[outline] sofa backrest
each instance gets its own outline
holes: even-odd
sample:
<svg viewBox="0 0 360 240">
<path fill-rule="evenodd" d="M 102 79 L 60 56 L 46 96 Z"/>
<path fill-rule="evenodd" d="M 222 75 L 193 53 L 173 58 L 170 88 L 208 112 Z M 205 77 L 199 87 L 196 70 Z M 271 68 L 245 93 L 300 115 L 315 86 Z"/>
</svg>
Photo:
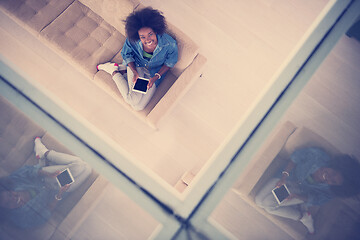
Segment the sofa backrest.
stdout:
<svg viewBox="0 0 360 240">
<path fill-rule="evenodd" d="M 317 134 L 314 130 L 310 130 L 309 128 L 305 127 L 301 127 L 298 129 L 290 136 L 283 149 L 289 157 L 295 151 L 302 148 L 309 147 L 318 147 L 324 149 L 328 154 L 333 155 L 339 154 L 342 153 L 327 140 L 321 136 Z"/>
<path fill-rule="evenodd" d="M 66 8 L 74 2 L 74 0 L 60 0 L 62 1 L 54 0 L 38 0 L 34 1 L 26 0 L 0 0 L 0 7 L 12 16 L 15 16 L 14 21 L 19 20 L 27 24 L 20 24 L 28 29 L 36 32 L 40 32 L 44 28 L 60 15 Z"/>
<path fill-rule="evenodd" d="M 37 136 L 41 137 L 46 133 L 43 129 L 32 121 L 24 114 L 18 110 L 2 96 L 0 96 L 0 168 L 0 178 L 8 175 L 12 172 L 24 165 L 29 165 L 36 164 L 37 162 L 35 155 L 33 151 L 34 145 L 34 140 Z"/>
</svg>

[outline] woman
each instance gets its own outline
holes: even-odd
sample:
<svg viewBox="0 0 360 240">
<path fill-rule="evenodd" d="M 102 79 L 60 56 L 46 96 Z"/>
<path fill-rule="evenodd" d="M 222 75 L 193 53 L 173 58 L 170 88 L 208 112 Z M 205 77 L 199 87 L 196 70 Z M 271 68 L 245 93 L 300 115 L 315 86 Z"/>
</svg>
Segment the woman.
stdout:
<svg viewBox="0 0 360 240">
<path fill-rule="evenodd" d="M 25 229 L 35 227 L 44 223 L 50 218 L 52 210 L 56 207 L 57 203 L 69 192 L 73 191 L 82 184 L 91 173 L 91 168 L 83 161 L 78 157 L 50 150 L 50 151 L 43 145 L 40 138 L 36 138 L 34 142 L 35 144 L 34 150 L 37 158 L 39 159 L 39 164 L 30 166 L 24 166 L 11 174 L 11 175 L 0 180 L 0 207 L 2 219 L 10 222 L 16 226 Z M 57 175 L 66 168 L 70 168 L 69 169 L 74 178 L 74 182 L 70 185 L 66 185 L 60 188 L 56 180 Z"/>
<path fill-rule="evenodd" d="M 123 60 L 122 66 L 116 63 L 108 62 L 97 66 L 98 70 L 102 70 L 112 75 L 112 77 L 125 101 L 134 109 L 138 111 L 143 110 L 151 99 L 160 83 L 164 78 L 169 69 L 173 67 L 177 63 L 178 55 L 178 50 L 176 42 L 172 37 L 165 33 L 166 29 L 166 24 L 164 16 L 157 10 L 148 7 L 134 12 L 127 17 L 125 26 L 127 38 L 121 52 Z M 146 94 L 135 92 L 131 90 L 133 86 L 139 77 L 149 78 L 148 89 Z"/>
<path fill-rule="evenodd" d="M 342 197 L 348 197 L 358 194 L 360 189 L 360 183 L 359 179 L 360 165 L 358 161 L 347 155 L 340 155 L 332 159 L 322 149 L 311 147 L 295 151 L 291 156 L 291 160 L 285 169 L 281 174 L 281 178 L 273 178 L 263 187 L 255 197 L 255 201 L 258 206 L 264 208 L 268 213 L 302 222 L 311 234 L 315 231 L 311 214 L 306 210 L 309 206 L 320 205 L 337 196 Z M 290 195 L 286 200 L 279 205 L 272 193 L 272 189 L 280 186 L 285 183 L 289 189 Z"/>
</svg>

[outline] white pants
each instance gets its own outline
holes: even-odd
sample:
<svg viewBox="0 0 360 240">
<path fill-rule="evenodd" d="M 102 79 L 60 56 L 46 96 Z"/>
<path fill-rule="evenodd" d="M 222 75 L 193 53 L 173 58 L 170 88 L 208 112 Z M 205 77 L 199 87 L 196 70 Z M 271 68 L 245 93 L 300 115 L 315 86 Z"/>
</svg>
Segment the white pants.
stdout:
<svg viewBox="0 0 360 240">
<path fill-rule="evenodd" d="M 280 179 L 278 178 L 272 178 L 259 192 L 255 198 L 255 203 L 260 207 L 265 209 L 268 213 L 286 218 L 289 218 L 295 220 L 299 220 L 303 215 L 301 210 L 299 204 L 303 203 L 303 201 L 299 199 L 294 198 L 289 200 L 285 200 L 281 205 L 278 204 L 275 198 L 272 193 L 272 190 Z"/>
<path fill-rule="evenodd" d="M 63 153 L 60 153 L 50 149 L 46 158 L 50 161 L 50 166 L 43 167 L 42 170 L 51 173 L 61 170 L 61 171 L 69 167 L 69 169 L 74 178 L 74 182 L 72 183 L 67 191 L 68 192 L 74 191 L 77 188 L 87 179 L 91 172 L 91 167 L 85 162 L 81 159 L 79 157 Z M 58 189 L 59 187 L 55 179 L 48 179 L 51 180 L 47 182 L 52 188 Z"/>
<path fill-rule="evenodd" d="M 116 73 L 113 77 L 114 82 L 116 83 L 117 87 L 121 94 L 123 98 L 134 110 L 139 111 L 143 110 L 149 102 L 154 94 L 156 90 L 156 86 L 155 84 L 148 90 L 146 94 L 144 94 L 137 92 L 132 91 L 133 84 L 133 76 L 134 76 L 132 71 L 128 66 L 127 71 L 127 81 L 126 79 L 122 74 L 118 73 Z M 149 74 L 145 74 L 145 72 L 143 68 L 137 67 L 137 73 L 138 71 L 140 77 L 150 78 Z"/>
</svg>

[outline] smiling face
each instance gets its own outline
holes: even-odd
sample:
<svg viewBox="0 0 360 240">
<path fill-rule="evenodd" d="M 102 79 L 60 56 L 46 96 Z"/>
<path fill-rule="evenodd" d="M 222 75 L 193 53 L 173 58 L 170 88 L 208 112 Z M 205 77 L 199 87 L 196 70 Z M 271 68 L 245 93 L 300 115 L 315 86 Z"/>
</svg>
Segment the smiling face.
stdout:
<svg viewBox="0 0 360 240">
<path fill-rule="evenodd" d="M 329 185 L 338 185 L 336 186 L 342 185 L 342 184 L 344 180 L 342 174 L 337 171 L 331 168 L 323 168 L 321 173 L 320 176 L 322 178 L 323 182 L 327 183 Z"/>
<path fill-rule="evenodd" d="M 0 206 L 4 208 L 13 209 L 18 208 L 22 206 L 27 202 L 25 194 L 25 192 L 7 191 L 3 191 L 1 192 L 0 193 Z"/>
<path fill-rule="evenodd" d="M 157 44 L 157 39 L 156 34 L 151 28 L 145 27 L 143 28 L 142 28 L 138 31 L 139 37 L 143 45 L 145 50 L 149 50 L 153 51 L 156 48 Z"/>
</svg>

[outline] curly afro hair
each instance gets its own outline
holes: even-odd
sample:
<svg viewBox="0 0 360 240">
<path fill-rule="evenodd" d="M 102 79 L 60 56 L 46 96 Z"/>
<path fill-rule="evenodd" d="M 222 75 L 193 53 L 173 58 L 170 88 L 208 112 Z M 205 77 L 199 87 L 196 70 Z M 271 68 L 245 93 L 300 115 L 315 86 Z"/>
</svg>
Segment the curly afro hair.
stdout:
<svg viewBox="0 0 360 240">
<path fill-rule="evenodd" d="M 146 27 L 150 28 L 157 34 L 162 34 L 166 32 L 167 26 L 165 18 L 160 11 L 154 9 L 150 7 L 148 7 L 137 11 L 135 11 L 128 16 L 124 22 L 125 22 L 125 28 L 127 36 L 129 40 L 134 42 L 138 40 L 139 40 L 139 38 L 138 31 L 142 28 Z"/>
<path fill-rule="evenodd" d="M 335 158 L 330 161 L 329 167 L 336 170 L 342 174 L 344 181 L 341 186 L 331 186 L 331 190 L 339 197 L 351 197 L 356 195 L 360 193 L 360 164 L 357 159 L 354 158 L 349 155 L 341 154 L 342 155 L 335 156 Z"/>
</svg>

